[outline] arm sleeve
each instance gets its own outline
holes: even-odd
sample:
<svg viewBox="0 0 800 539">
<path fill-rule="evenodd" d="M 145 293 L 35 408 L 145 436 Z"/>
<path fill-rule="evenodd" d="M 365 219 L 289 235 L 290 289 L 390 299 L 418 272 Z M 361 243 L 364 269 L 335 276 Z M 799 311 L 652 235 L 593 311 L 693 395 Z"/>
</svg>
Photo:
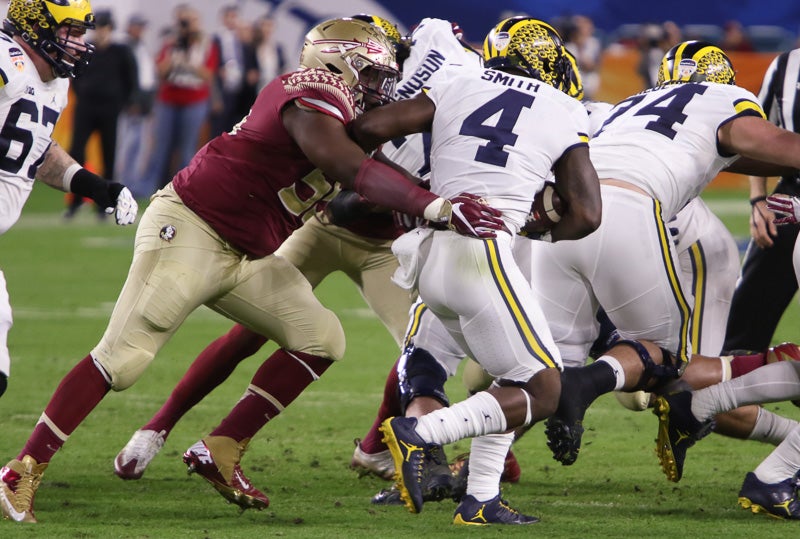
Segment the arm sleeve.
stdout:
<svg viewBox="0 0 800 539">
<path fill-rule="evenodd" d="M 369 157 L 361 163 L 355 179 L 353 187 L 360 194 L 372 202 L 401 212 L 420 217 L 424 215 L 424 210 L 430 203 L 440 197 L 414 184 L 404 177 L 400 172 L 385 164 L 379 162 Z"/>
</svg>

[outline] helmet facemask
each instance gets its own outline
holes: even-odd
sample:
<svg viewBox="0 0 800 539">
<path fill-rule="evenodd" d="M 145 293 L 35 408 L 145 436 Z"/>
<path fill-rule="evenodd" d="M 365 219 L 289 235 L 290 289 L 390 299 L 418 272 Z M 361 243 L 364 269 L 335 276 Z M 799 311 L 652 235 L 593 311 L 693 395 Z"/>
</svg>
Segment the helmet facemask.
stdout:
<svg viewBox="0 0 800 539">
<path fill-rule="evenodd" d="M 392 101 L 396 83 L 399 78 L 399 73 L 395 59 L 395 51 L 391 41 L 382 29 L 362 21 L 345 18 L 327 21 L 313 28 L 307 35 L 300 61 L 301 67 L 312 68 L 321 68 L 339 75 L 352 90 L 357 112 Z"/>
<path fill-rule="evenodd" d="M 18 35 L 52 66 L 55 75 L 62 78 L 79 76 L 87 66 L 94 51 L 94 46 L 76 38 L 85 34 L 86 30 L 94 28 L 94 17 L 88 0 L 11 0 L 4 24 L 5 30 L 13 35 Z"/>
</svg>

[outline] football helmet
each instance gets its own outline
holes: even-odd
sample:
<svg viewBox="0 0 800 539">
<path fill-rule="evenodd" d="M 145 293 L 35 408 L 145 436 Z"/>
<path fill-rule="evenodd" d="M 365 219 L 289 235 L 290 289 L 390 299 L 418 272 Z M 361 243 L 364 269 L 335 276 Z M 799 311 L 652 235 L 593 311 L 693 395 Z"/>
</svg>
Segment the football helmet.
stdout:
<svg viewBox="0 0 800 539">
<path fill-rule="evenodd" d="M 568 95 L 580 101 L 584 100 L 584 89 L 579 69 L 577 64 L 577 60 L 573 54 L 566 48 L 564 50 L 564 54 L 569 63 L 568 84 L 566 92 Z"/>
<path fill-rule="evenodd" d="M 542 81 L 566 93 L 570 85 L 570 62 L 566 55 L 561 36 L 552 26 L 540 20 L 528 17 L 520 16 L 506 19 L 497 24 L 485 38 L 483 49 L 484 63 L 485 67 L 496 69 L 514 69 L 528 76 Z"/>
<path fill-rule="evenodd" d="M 403 62 L 407 59 L 410 53 L 410 46 L 409 39 L 401 35 L 396 25 L 388 20 L 381 17 L 362 13 L 352 16 L 353 19 L 364 21 L 382 29 L 387 35 L 394 46 L 395 50 L 396 61 L 399 66 L 402 66 Z"/>
<path fill-rule="evenodd" d="M 326 21 L 314 27 L 307 33 L 300 58 L 300 65 L 304 68 L 319 68 L 338 74 L 352 90 L 356 106 L 360 112 L 374 105 L 386 103 L 392 100 L 399 74 L 394 47 L 384 30 L 364 21 L 350 18 L 340 18 Z"/>
<path fill-rule="evenodd" d="M 73 37 L 95 27 L 94 16 L 88 0 L 10 0 L 6 18 L 3 23 L 5 31 L 13 35 L 18 35 L 52 66 L 55 74 L 62 78 L 79 76 L 88 64 L 94 49 L 92 45 L 75 41 Z M 66 27 L 66 32 L 58 30 Z"/>
<path fill-rule="evenodd" d="M 735 85 L 735 72 L 728 56 L 718 47 L 709 42 L 699 41 L 685 41 L 671 48 L 662 59 L 659 69 L 657 81 L 658 86 L 671 83 L 696 82 L 713 82 L 717 83 Z"/>
</svg>

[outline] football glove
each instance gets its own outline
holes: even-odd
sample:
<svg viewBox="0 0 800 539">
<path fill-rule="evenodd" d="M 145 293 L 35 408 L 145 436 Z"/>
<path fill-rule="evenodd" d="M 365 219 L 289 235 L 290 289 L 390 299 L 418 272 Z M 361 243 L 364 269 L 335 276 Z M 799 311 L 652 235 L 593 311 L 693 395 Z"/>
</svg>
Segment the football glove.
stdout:
<svg viewBox="0 0 800 539">
<path fill-rule="evenodd" d="M 115 219 L 117 224 L 122 226 L 129 225 L 135 222 L 138 211 L 138 204 L 129 189 L 120 183 L 114 182 L 108 182 L 107 193 L 105 197 L 93 198 L 98 205 L 103 208 L 106 214 L 115 214 Z"/>
<path fill-rule="evenodd" d="M 469 193 L 462 193 L 448 200 L 450 208 L 447 222 L 449 228 L 463 235 L 481 238 L 495 238 L 497 230 L 507 230 L 501 218 L 502 212 L 491 207 L 479 196 Z"/>
<path fill-rule="evenodd" d="M 766 197 L 767 205 L 767 209 L 779 215 L 773 221 L 776 225 L 793 224 L 800 222 L 800 198 L 786 195 L 776 194 Z"/>
</svg>

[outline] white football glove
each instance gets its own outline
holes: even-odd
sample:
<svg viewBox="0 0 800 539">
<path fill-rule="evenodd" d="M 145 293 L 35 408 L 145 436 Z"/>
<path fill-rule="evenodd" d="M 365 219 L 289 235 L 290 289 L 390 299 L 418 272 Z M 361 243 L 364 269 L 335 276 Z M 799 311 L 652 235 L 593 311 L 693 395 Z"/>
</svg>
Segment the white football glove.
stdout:
<svg viewBox="0 0 800 539">
<path fill-rule="evenodd" d="M 138 212 L 138 204 L 130 191 L 127 187 L 123 187 L 116 199 L 116 206 L 105 208 L 105 214 L 115 214 L 115 219 L 117 224 L 123 226 L 129 225 L 135 222 Z"/>
</svg>

